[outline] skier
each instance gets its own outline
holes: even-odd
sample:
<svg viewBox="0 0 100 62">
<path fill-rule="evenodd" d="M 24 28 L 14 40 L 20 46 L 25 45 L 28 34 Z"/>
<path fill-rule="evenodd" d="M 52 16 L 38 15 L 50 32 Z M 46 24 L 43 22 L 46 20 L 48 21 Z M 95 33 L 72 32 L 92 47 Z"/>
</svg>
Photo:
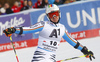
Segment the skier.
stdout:
<svg viewBox="0 0 100 62">
<path fill-rule="evenodd" d="M 90 58 L 91 61 L 93 57 L 94 58 L 95 58 L 93 52 L 88 50 L 86 46 L 82 46 L 78 41 L 74 39 L 68 34 L 67 30 L 66 30 L 64 25 L 59 23 L 61 16 L 60 10 L 59 10 L 58 6 L 54 4 L 51 4 L 47 6 L 46 9 L 46 14 L 49 20 L 50 21 L 43 21 L 29 27 L 25 27 L 15 28 L 14 27 L 5 29 L 3 32 L 4 32 L 7 37 L 8 35 L 8 37 L 12 35 L 12 33 L 21 34 L 25 34 L 38 32 L 39 30 L 39 34 L 38 45 L 36 51 L 35 50 L 33 58 L 31 62 L 56 62 L 56 56 L 55 54 L 58 48 L 59 44 L 61 40 L 61 38 L 65 39 L 66 41 L 76 49 L 79 49 L 85 56 L 86 54 L 86 57 Z"/>
</svg>

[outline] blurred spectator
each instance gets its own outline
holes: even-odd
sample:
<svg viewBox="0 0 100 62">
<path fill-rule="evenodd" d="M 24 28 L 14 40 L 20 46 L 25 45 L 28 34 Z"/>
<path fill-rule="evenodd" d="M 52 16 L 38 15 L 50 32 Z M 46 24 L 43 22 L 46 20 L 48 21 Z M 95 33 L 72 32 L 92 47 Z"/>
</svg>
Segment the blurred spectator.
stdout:
<svg viewBox="0 0 100 62">
<path fill-rule="evenodd" d="M 65 4 L 75 2 L 77 0 L 67 0 L 63 3 Z"/>
<path fill-rule="evenodd" d="M 83 1 L 81 0 L 75 0 L 78 1 Z"/>
<path fill-rule="evenodd" d="M 20 0 L 20 7 L 22 8 L 24 5 L 24 0 Z"/>
<path fill-rule="evenodd" d="M 44 8 L 45 7 L 49 4 L 48 1 L 49 0 L 42 0 L 42 4 L 38 7 L 40 8 Z"/>
<path fill-rule="evenodd" d="M 55 0 L 54 4 L 59 5 L 63 4 L 61 3 L 60 0 Z"/>
<path fill-rule="evenodd" d="M 2 8 L 2 4 L 0 2 L 0 10 Z"/>
<path fill-rule="evenodd" d="M 16 1 L 13 6 L 12 8 L 11 8 L 14 13 L 20 12 L 19 2 L 17 1 Z"/>
<path fill-rule="evenodd" d="M 6 14 L 14 13 L 13 12 L 11 9 L 9 4 L 7 2 L 6 4 L 5 2 L 4 7 L 6 10 Z"/>
<path fill-rule="evenodd" d="M 42 4 L 42 0 L 37 0 L 37 1 L 33 7 L 34 8 L 40 8 L 38 7 Z"/>
<path fill-rule="evenodd" d="M 22 3 L 24 4 L 24 8 L 23 6 L 20 11 L 26 10 L 30 8 L 26 5 L 29 5 L 27 4 L 27 0 L 26 0 Z"/>
<path fill-rule="evenodd" d="M 29 9 L 33 8 L 33 5 L 31 0 L 29 0 L 28 3 L 28 7 Z"/>
<path fill-rule="evenodd" d="M 63 3 L 67 0 L 59 0 L 63 2 L 61 3 Z"/>
<path fill-rule="evenodd" d="M 6 13 L 6 12 L 5 8 L 2 8 L 0 9 L 1 15 L 5 15 Z"/>
</svg>

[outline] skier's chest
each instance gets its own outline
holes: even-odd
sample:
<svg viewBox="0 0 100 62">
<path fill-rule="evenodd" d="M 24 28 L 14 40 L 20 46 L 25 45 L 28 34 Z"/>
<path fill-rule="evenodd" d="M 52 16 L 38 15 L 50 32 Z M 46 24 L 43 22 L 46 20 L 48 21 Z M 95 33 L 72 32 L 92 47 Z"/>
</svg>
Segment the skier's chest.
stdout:
<svg viewBox="0 0 100 62">
<path fill-rule="evenodd" d="M 45 25 L 47 26 L 44 26 L 43 30 L 40 32 L 40 36 L 41 34 L 44 38 L 44 36 L 48 38 L 61 38 L 63 36 L 64 32 L 64 30 L 65 30 L 63 26 L 59 26 L 57 27 L 49 25 Z"/>
</svg>

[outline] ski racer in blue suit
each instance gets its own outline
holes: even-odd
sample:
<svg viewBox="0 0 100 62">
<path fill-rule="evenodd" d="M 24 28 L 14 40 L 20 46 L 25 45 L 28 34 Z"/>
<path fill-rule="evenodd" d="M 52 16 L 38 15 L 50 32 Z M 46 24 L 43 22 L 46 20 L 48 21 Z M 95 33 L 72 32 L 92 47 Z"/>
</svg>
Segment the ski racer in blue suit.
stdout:
<svg viewBox="0 0 100 62">
<path fill-rule="evenodd" d="M 29 27 L 25 27 L 15 28 L 14 27 L 6 29 L 5 31 L 4 29 L 4 32 L 8 37 L 11 36 L 12 33 L 21 34 L 25 34 L 39 32 L 39 36 L 38 45 L 33 57 L 33 58 L 31 62 L 56 62 L 56 55 L 55 55 L 57 50 L 59 46 L 59 44 L 61 40 L 61 38 L 65 39 L 66 41 L 76 49 L 79 49 L 87 58 L 89 55 L 90 60 L 92 60 L 92 58 L 95 58 L 92 51 L 89 51 L 86 46 L 82 46 L 79 42 L 71 37 L 68 33 L 64 25 L 59 23 L 61 16 L 60 11 L 57 5 L 53 4 L 51 4 L 47 6 L 46 9 L 46 13 L 49 20 L 50 21 L 43 21 Z"/>
</svg>

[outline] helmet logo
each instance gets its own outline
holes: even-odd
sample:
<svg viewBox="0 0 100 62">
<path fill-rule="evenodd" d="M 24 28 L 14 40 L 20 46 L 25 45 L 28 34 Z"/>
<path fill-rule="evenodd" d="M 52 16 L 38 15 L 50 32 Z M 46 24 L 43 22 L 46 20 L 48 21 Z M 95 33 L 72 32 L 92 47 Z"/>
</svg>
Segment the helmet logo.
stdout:
<svg viewBox="0 0 100 62">
<path fill-rule="evenodd" d="M 47 6 L 49 7 L 47 8 L 53 7 L 55 5 L 51 4 Z"/>
</svg>

